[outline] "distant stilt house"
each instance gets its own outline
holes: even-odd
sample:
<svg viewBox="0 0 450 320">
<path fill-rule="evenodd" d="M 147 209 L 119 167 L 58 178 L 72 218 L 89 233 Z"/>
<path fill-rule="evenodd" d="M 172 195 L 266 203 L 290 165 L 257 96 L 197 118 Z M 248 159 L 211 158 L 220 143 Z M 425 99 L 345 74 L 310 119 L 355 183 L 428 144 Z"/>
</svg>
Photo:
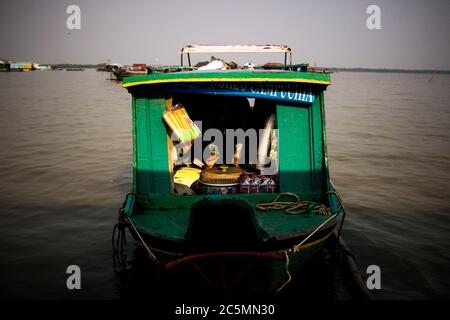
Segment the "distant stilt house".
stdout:
<svg viewBox="0 0 450 320">
<path fill-rule="evenodd" d="M 10 65 L 9 61 L 2 59 L 0 59 L 0 71 L 9 71 L 10 69 Z"/>
</svg>

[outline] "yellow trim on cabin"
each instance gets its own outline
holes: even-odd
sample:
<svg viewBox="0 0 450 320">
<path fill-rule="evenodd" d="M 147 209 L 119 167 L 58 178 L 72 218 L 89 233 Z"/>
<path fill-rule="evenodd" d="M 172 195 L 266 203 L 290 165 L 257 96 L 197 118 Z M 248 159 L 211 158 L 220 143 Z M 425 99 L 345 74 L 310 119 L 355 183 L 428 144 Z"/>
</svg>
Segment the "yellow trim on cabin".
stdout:
<svg viewBox="0 0 450 320">
<path fill-rule="evenodd" d="M 182 79 L 178 78 L 176 79 L 165 79 L 149 80 L 134 82 L 126 83 L 122 85 L 125 88 L 132 86 L 140 85 L 145 84 L 170 83 L 187 82 L 284 82 L 305 83 L 322 84 L 327 85 L 331 84 L 331 81 L 326 81 L 310 79 L 300 79 L 278 78 L 214 78 L 216 79 L 208 78 L 190 78 Z"/>
</svg>

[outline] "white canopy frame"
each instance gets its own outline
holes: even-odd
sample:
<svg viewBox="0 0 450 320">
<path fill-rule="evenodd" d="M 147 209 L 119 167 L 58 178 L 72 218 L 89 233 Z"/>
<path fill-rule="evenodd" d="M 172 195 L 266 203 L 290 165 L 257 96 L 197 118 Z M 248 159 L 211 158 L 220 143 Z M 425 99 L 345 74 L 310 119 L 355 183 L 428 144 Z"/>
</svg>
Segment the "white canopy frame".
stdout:
<svg viewBox="0 0 450 320">
<path fill-rule="evenodd" d="M 190 53 L 284 53 L 285 57 L 284 61 L 285 67 L 287 64 L 287 57 L 289 53 L 289 62 L 292 67 L 292 49 L 285 45 L 187 45 L 181 49 L 181 66 L 183 66 L 183 55 L 186 54 L 188 59 L 189 66 L 191 66 Z"/>
</svg>

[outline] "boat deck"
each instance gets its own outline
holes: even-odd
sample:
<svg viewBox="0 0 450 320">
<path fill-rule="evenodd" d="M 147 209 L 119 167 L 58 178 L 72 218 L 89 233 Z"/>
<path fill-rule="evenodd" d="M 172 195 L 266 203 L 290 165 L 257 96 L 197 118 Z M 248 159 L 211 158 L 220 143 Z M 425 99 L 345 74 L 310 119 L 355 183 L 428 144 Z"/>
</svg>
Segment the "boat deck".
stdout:
<svg viewBox="0 0 450 320">
<path fill-rule="evenodd" d="M 254 217 L 256 226 L 260 231 L 262 241 L 280 240 L 284 240 L 296 237 L 301 237 L 311 232 L 319 225 L 326 221 L 331 215 L 321 215 L 316 213 L 294 214 L 289 214 L 282 210 L 275 210 L 263 211 L 256 208 L 257 203 L 271 202 L 275 198 L 275 194 L 242 194 L 238 195 L 232 195 L 224 197 L 222 194 L 219 201 L 225 201 L 244 202 L 249 208 Z M 154 200 L 150 204 L 150 208 L 139 211 L 132 216 L 132 220 L 145 233 L 153 236 L 157 238 L 175 241 L 183 241 L 188 240 L 191 215 L 191 207 L 196 202 L 206 199 L 210 202 L 212 197 L 191 196 L 183 197 L 183 203 L 177 202 L 178 206 L 169 205 L 171 196 Z M 179 195 L 176 199 L 180 199 Z"/>
</svg>

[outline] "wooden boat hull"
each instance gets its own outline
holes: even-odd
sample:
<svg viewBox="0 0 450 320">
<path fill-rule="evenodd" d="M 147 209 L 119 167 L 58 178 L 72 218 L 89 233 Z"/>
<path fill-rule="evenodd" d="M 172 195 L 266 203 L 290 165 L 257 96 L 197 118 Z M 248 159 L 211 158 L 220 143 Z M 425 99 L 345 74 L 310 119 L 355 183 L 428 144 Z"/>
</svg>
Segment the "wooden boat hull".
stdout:
<svg viewBox="0 0 450 320">
<path fill-rule="evenodd" d="M 286 261 L 281 255 L 279 259 L 252 256 L 236 256 L 236 252 L 230 253 L 217 253 L 217 255 L 208 255 L 208 258 L 200 258 L 185 264 L 172 267 L 175 264 L 168 263 L 168 270 L 166 267 L 166 280 L 181 287 L 186 286 L 187 283 L 194 282 L 199 290 L 224 290 L 231 291 L 235 287 L 241 290 L 251 291 L 263 295 L 271 294 L 282 288 L 284 284 L 289 285 L 290 279 L 293 279 L 299 275 L 306 264 L 317 254 L 324 244 L 325 240 L 321 242 L 292 255 L 289 259 L 289 276 L 286 271 Z M 185 278 L 186 273 L 190 275 L 189 278 Z"/>
<path fill-rule="evenodd" d="M 287 239 L 280 243 L 267 243 L 257 250 L 222 250 L 216 251 L 212 250 L 204 251 L 193 249 L 191 243 L 175 243 L 171 241 L 158 238 L 146 233 L 144 229 L 135 226 L 137 230 L 129 228 L 137 243 L 144 248 L 146 247 L 158 257 L 158 262 L 163 264 L 166 276 L 173 278 L 177 284 L 182 286 L 185 279 L 199 283 L 203 283 L 199 287 L 204 289 L 225 291 L 229 294 L 238 287 L 242 290 L 250 290 L 262 294 L 268 294 L 273 293 L 290 282 L 291 278 L 298 276 L 302 269 L 320 250 L 336 228 L 335 220 L 323 229 L 316 233 L 301 246 L 297 252 L 292 252 L 292 244 L 297 244 L 303 241 L 309 234 L 302 237 L 295 237 Z M 191 275 L 186 279 L 186 273 Z"/>
</svg>

